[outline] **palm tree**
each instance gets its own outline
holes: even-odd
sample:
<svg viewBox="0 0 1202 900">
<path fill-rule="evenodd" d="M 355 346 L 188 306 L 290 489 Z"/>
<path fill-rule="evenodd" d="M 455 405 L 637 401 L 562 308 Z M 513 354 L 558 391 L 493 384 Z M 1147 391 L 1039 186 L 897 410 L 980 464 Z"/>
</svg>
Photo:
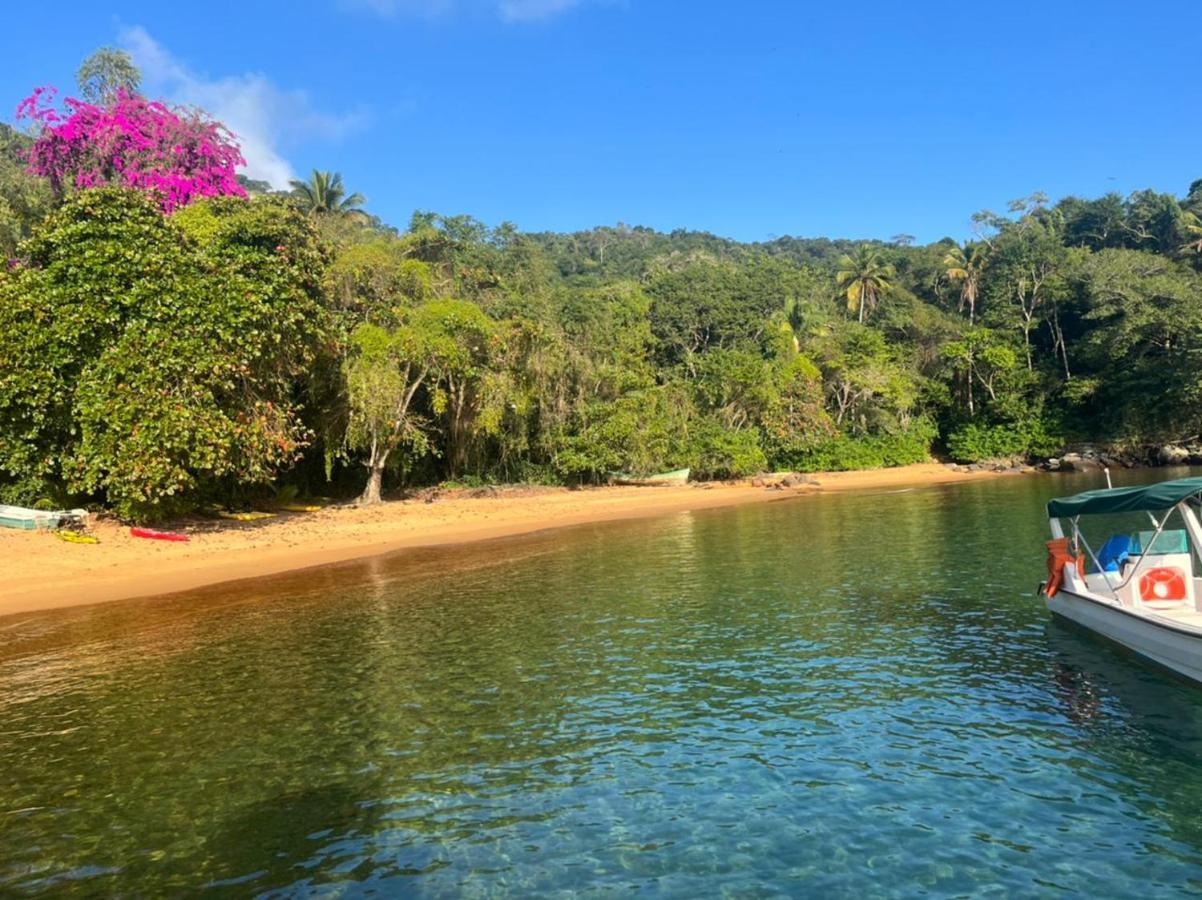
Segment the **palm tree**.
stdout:
<svg viewBox="0 0 1202 900">
<path fill-rule="evenodd" d="M 895 274 L 894 266 L 883 262 L 878 249 L 862 243 L 854 255 L 843 255 L 839 261 L 840 268 L 837 274 L 837 285 L 846 298 L 849 311 L 858 311 L 858 320 L 863 323 L 866 311 L 875 308 L 880 298 L 892 289 L 891 280 Z"/>
<path fill-rule="evenodd" d="M 806 305 L 796 296 L 788 296 L 775 316 L 781 331 L 790 338 L 795 353 L 800 352 L 800 342 L 799 335 L 803 328 L 806 311 Z"/>
<path fill-rule="evenodd" d="M 309 181 L 292 180 L 291 185 L 294 193 L 308 213 L 344 215 L 363 212 L 357 208 L 365 203 L 365 197 L 358 192 L 347 195 L 340 173 L 324 172 L 314 169 Z"/>
<path fill-rule="evenodd" d="M 986 245 L 980 243 L 974 244 L 966 243 L 963 247 L 956 245 L 949 249 L 943 258 L 942 265 L 946 267 L 945 275 L 950 280 L 959 282 L 961 287 L 960 306 L 962 312 L 967 305 L 969 313 L 970 326 L 975 322 L 975 309 L 978 297 L 982 274 L 988 262 Z"/>
</svg>

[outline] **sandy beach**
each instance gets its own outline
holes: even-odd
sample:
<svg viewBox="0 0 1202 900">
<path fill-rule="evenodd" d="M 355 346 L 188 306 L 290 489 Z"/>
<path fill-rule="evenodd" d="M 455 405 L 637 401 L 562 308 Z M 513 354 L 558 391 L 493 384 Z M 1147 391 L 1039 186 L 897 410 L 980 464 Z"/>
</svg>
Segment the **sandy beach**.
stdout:
<svg viewBox="0 0 1202 900">
<path fill-rule="evenodd" d="M 253 523 L 195 519 L 171 526 L 190 534 L 189 543 L 171 543 L 135 538 L 115 520 L 101 518 L 91 529 L 101 542 L 95 545 L 66 544 L 50 534 L 0 529 L 0 554 L 4 575 L 0 588 L 0 615 L 170 593 L 240 579 L 263 576 L 411 548 L 455 544 L 523 534 L 559 527 L 769 501 L 806 494 L 930 485 L 996 477 L 992 472 L 957 473 L 940 464 L 927 463 L 893 469 L 815 474 L 816 483 L 787 488 L 758 486 L 749 482 L 668 487 L 604 487 L 576 490 L 557 488 L 500 488 L 493 491 L 457 491 L 437 494 L 433 499 L 396 500 L 373 508 L 333 507 L 310 513 L 286 514 Z"/>
</svg>

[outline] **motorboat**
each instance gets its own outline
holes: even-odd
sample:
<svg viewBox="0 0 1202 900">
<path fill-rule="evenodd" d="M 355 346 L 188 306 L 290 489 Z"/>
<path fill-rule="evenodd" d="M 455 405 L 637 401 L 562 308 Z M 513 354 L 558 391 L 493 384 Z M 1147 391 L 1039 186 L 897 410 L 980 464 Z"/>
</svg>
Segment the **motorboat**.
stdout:
<svg viewBox="0 0 1202 900">
<path fill-rule="evenodd" d="M 1198 578 L 1193 565 L 1202 562 L 1202 524 L 1197 513 L 1202 506 L 1202 477 L 1190 477 L 1141 486 L 1100 489 L 1052 500 L 1046 505 L 1052 538 L 1047 544 L 1048 579 L 1040 586 L 1051 612 L 1108 639 L 1192 681 L 1202 683 L 1202 578 Z M 1122 513 L 1138 517 L 1135 528 L 1110 532 L 1094 549 L 1084 533 L 1083 521 L 1095 517 L 1106 526 Z"/>
</svg>

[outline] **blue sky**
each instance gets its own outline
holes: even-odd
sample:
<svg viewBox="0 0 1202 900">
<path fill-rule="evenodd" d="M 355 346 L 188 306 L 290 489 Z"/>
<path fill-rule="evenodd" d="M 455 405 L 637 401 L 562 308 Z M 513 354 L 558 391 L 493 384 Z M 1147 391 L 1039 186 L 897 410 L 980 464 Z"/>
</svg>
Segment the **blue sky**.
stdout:
<svg viewBox="0 0 1202 900">
<path fill-rule="evenodd" d="M 8 41 L 0 79 L 0 109 L 10 110 L 36 84 L 70 89 L 77 62 L 102 43 L 130 47 L 147 72 L 149 93 L 206 106 L 242 134 L 253 173 L 278 181 L 316 166 L 340 171 L 383 219 L 403 225 L 414 208 L 473 215 L 493 225 L 507 219 L 528 230 L 570 230 L 621 221 L 664 229 L 695 228 L 750 241 L 781 235 L 884 238 L 907 232 L 924 241 L 969 234 L 971 213 L 1041 189 L 1054 197 L 1152 188 L 1181 194 L 1202 172 L 1197 35 L 1202 33 L 1202 4 L 1195 0 L 964 3 L 867 0 L 858 4 L 641 0 L 304 0 L 287 3 L 211 1 L 200 6 L 157 2 L 99 4 L 59 0 L 53 21 Z"/>
</svg>

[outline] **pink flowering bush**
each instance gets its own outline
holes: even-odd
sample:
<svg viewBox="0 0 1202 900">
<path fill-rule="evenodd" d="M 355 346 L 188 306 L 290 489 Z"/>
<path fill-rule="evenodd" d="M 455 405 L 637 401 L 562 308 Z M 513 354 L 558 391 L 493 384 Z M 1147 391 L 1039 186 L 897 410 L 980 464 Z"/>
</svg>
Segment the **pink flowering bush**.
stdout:
<svg viewBox="0 0 1202 900">
<path fill-rule="evenodd" d="M 165 214 L 200 197 L 227 195 L 246 196 L 236 179 L 236 167 L 246 164 L 238 145 L 228 129 L 197 111 L 174 110 L 162 103 L 124 92 L 107 108 L 69 97 L 64 102 L 65 110 L 54 108 L 54 88 L 39 88 L 17 106 L 17 119 L 29 119 L 41 125 L 41 132 L 29 152 L 29 172 L 48 178 L 56 195 L 69 188 L 80 189 L 110 185 L 130 186 L 156 195 Z"/>
</svg>

